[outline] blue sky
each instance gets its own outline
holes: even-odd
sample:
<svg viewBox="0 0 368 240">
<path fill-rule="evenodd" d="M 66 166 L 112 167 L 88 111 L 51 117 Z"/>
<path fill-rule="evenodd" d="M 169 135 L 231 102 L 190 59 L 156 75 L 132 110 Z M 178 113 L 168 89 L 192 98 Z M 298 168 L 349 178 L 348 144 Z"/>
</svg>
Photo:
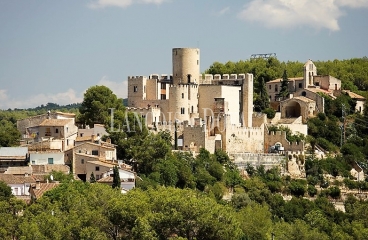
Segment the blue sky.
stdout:
<svg viewBox="0 0 368 240">
<path fill-rule="evenodd" d="M 51 102 L 62 104 L 68 104 L 82 101 L 85 90 L 94 85 L 107 85 L 120 97 L 126 97 L 127 93 L 126 87 L 127 77 L 131 75 L 168 74 L 172 73 L 171 56 L 171 49 L 178 47 L 198 47 L 201 51 L 201 71 L 205 70 L 215 61 L 221 62 L 247 60 L 254 53 L 276 53 L 280 61 L 293 61 L 345 59 L 368 56 L 368 0 L 236 0 L 228 1 L 206 0 L 26 0 L 0 0 L 0 109 L 34 107 Z"/>
</svg>

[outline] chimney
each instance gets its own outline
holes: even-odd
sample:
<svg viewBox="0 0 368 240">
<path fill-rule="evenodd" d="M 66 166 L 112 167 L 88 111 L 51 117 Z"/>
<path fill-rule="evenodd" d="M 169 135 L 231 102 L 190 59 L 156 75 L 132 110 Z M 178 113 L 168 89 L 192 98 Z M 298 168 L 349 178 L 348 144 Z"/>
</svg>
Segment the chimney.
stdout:
<svg viewBox="0 0 368 240">
<path fill-rule="evenodd" d="M 40 180 L 36 180 L 36 189 L 39 190 L 41 186 L 40 185 Z"/>
<path fill-rule="evenodd" d="M 94 143 L 95 137 L 95 135 L 93 133 L 91 136 L 91 142 Z"/>
<path fill-rule="evenodd" d="M 111 139 L 108 137 L 106 140 L 107 143 L 111 144 Z"/>
</svg>

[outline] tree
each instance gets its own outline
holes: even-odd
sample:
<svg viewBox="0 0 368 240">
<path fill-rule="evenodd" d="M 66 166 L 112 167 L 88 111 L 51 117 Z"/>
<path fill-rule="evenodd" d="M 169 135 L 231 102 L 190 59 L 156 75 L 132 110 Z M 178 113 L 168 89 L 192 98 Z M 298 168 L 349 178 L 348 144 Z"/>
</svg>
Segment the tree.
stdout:
<svg viewBox="0 0 368 240">
<path fill-rule="evenodd" d="M 123 105 L 122 99 L 117 98 L 117 97 L 108 87 L 104 86 L 92 86 L 85 92 L 83 101 L 79 109 L 80 112 L 79 121 L 93 128 L 93 124 L 97 123 L 104 124 L 109 121 L 111 114 L 111 109 L 115 109 L 112 111 L 121 111 L 125 109 Z"/>
<path fill-rule="evenodd" d="M 11 189 L 5 182 L 1 181 L 0 182 L 0 201 L 5 200 L 7 200 L 11 198 L 12 197 L 12 193 Z"/>
<path fill-rule="evenodd" d="M 114 166 L 113 171 L 113 181 L 112 188 L 115 188 L 120 189 L 121 187 L 121 181 L 119 173 L 119 170 L 117 166 Z"/>
<path fill-rule="evenodd" d="M 15 124 L 10 121 L 3 119 L 2 121 L 0 118 L 0 147 L 7 147 L 18 146 L 21 135 L 17 128 L 16 128 Z"/>
<path fill-rule="evenodd" d="M 270 100 L 268 95 L 267 92 L 266 85 L 263 77 L 261 77 L 259 83 L 259 93 L 255 101 L 255 110 L 259 112 L 261 112 L 269 108 L 270 104 Z"/>
<path fill-rule="evenodd" d="M 93 171 L 90 176 L 90 183 L 95 183 L 96 181 Z"/>
<path fill-rule="evenodd" d="M 278 97 L 282 98 L 283 101 L 287 96 L 288 98 L 289 92 L 289 80 L 288 78 L 286 69 L 285 68 L 282 78 L 280 92 L 279 91 Z"/>
</svg>

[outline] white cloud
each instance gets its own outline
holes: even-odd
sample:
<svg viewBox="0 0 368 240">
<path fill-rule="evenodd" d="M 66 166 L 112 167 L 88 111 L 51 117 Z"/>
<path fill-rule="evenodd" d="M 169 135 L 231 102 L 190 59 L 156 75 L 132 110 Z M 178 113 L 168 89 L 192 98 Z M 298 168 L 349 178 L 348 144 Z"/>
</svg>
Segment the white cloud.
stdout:
<svg viewBox="0 0 368 240">
<path fill-rule="evenodd" d="M 344 14 L 343 9 L 345 7 L 355 8 L 362 7 L 368 7 L 368 0 L 252 0 L 251 2 L 245 5 L 243 9 L 238 15 L 239 18 L 248 21 L 252 21 L 259 22 L 270 28 L 293 28 L 301 26 L 308 26 L 317 29 L 325 28 L 334 31 L 340 30 L 339 29 L 338 19 Z"/>
<path fill-rule="evenodd" d="M 69 89 L 65 92 L 53 94 L 39 94 L 35 95 L 22 99 L 18 99 L 10 98 L 8 94 L 7 95 L 7 90 L 0 89 L 0 109 L 17 108 L 21 109 L 26 108 L 33 108 L 50 102 L 60 104 L 58 105 L 63 105 L 82 102 L 83 98 L 82 99 L 82 94 L 77 94 L 74 89 Z"/>
<path fill-rule="evenodd" d="M 217 15 L 220 16 L 221 16 L 229 12 L 230 11 L 230 7 L 226 7 L 217 12 Z"/>
<path fill-rule="evenodd" d="M 117 95 L 118 98 L 126 98 L 127 96 L 127 82 L 126 80 L 121 82 L 116 82 L 109 80 L 107 76 L 103 76 L 97 85 L 103 85 L 109 88 L 113 91 L 113 93 Z"/>
<path fill-rule="evenodd" d="M 168 1 L 166 0 L 97 0 L 87 6 L 94 9 L 98 8 L 113 7 L 118 7 L 125 8 L 133 4 L 139 3 L 142 4 L 157 4 L 155 5 L 163 4 L 161 3 Z"/>
<path fill-rule="evenodd" d="M 344 6 L 352 8 L 368 8 L 368 0 L 336 0 L 336 4 L 340 6 Z"/>
</svg>

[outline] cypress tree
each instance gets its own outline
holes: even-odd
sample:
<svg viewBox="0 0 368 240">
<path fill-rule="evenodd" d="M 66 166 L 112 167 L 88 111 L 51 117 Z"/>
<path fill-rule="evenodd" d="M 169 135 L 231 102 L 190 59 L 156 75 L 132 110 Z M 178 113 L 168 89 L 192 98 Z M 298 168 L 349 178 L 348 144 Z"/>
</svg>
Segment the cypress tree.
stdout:
<svg viewBox="0 0 368 240">
<path fill-rule="evenodd" d="M 95 183 L 96 181 L 93 171 L 90 176 L 90 183 Z"/>
<path fill-rule="evenodd" d="M 113 181 L 112 188 L 116 188 L 120 189 L 121 183 L 118 167 L 116 166 L 114 166 L 113 171 Z"/>
<path fill-rule="evenodd" d="M 279 91 L 278 97 L 282 98 L 283 101 L 287 96 L 288 98 L 289 92 L 289 80 L 287 76 L 287 72 L 285 69 L 282 77 L 281 86 L 280 93 Z"/>
</svg>

